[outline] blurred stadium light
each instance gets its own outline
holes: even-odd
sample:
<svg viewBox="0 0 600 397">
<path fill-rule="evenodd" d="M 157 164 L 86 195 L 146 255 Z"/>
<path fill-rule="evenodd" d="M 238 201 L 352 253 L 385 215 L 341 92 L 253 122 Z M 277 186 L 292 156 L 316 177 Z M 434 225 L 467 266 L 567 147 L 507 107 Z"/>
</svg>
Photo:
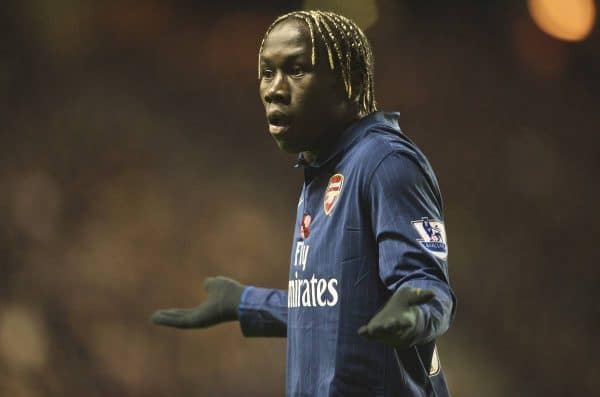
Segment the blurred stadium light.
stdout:
<svg viewBox="0 0 600 397">
<path fill-rule="evenodd" d="M 378 8 L 375 0 L 304 0 L 303 9 L 316 9 L 326 11 L 334 11 L 346 16 L 353 20 L 364 30 L 366 30 L 374 24 L 378 18 Z"/>
<path fill-rule="evenodd" d="M 513 28 L 513 35 L 516 55 L 521 64 L 529 74 L 543 80 L 551 81 L 564 75 L 569 63 L 569 55 L 567 51 L 567 44 L 562 41 L 555 40 L 538 29 L 526 16 L 516 18 Z"/>
<path fill-rule="evenodd" d="M 562 40 L 569 41 L 580 41 L 585 39 L 591 31 L 594 25 L 596 13 L 595 5 L 593 0 L 528 0 L 528 6 L 531 17 L 539 28 L 549 35 Z"/>
<path fill-rule="evenodd" d="M 21 305 L 9 305 L 4 307 L 0 313 L 0 357 L 4 359 L 3 361 L 11 367 L 22 369 L 36 369 L 44 366 L 47 358 L 47 347 L 46 332 L 44 324 L 37 311 L 29 306 Z"/>
</svg>

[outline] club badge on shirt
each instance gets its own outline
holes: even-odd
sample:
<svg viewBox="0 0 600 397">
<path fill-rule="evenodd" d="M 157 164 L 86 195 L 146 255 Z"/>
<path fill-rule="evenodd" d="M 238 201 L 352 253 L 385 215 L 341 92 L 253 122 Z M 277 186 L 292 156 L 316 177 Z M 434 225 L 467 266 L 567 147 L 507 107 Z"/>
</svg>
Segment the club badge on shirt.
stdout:
<svg viewBox="0 0 600 397">
<path fill-rule="evenodd" d="M 448 251 L 445 228 L 443 223 L 437 220 L 424 217 L 423 218 L 411 222 L 421 238 L 417 239 L 423 248 L 434 256 L 445 261 L 447 259 Z"/>
<path fill-rule="evenodd" d="M 334 208 L 338 200 L 342 190 L 344 180 L 344 176 L 338 173 L 330 177 L 328 185 L 325 191 L 324 199 L 323 204 L 324 211 L 326 215 L 330 215 Z"/>
</svg>

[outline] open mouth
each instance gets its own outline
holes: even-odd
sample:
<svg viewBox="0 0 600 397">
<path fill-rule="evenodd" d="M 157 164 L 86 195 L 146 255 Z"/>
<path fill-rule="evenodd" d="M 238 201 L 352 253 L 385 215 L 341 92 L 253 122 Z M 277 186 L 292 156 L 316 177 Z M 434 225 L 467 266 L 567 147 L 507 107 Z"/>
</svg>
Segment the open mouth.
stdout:
<svg viewBox="0 0 600 397">
<path fill-rule="evenodd" d="M 283 113 L 279 112 L 273 112 L 267 116 L 267 118 L 269 125 L 269 129 L 270 133 L 274 134 L 278 134 L 283 132 L 288 129 L 291 124 L 291 117 Z"/>
</svg>

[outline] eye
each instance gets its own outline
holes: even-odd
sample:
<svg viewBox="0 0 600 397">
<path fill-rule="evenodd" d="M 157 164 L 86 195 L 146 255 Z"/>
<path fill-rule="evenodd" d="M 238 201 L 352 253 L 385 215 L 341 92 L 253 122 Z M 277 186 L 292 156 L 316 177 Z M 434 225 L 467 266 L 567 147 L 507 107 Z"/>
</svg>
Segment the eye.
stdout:
<svg viewBox="0 0 600 397">
<path fill-rule="evenodd" d="M 303 66 L 299 65 L 294 65 L 291 70 L 291 76 L 295 78 L 299 78 L 303 76 L 305 74 L 305 70 Z"/>
<path fill-rule="evenodd" d="M 267 68 L 263 68 L 261 72 L 262 77 L 266 79 L 270 79 L 272 78 L 274 74 L 272 70 Z"/>
</svg>

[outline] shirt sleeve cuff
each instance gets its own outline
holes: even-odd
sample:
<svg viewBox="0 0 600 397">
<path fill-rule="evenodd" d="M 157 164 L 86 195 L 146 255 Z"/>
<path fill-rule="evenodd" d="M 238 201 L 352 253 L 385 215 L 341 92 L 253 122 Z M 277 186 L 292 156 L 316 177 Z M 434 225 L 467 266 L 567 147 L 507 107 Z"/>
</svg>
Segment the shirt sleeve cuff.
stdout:
<svg viewBox="0 0 600 397">
<path fill-rule="evenodd" d="M 281 300 L 285 303 L 286 297 L 277 290 L 247 286 L 242 293 L 238 310 L 238 318 L 242 334 L 247 337 L 253 337 L 260 336 L 264 337 L 275 336 L 286 336 L 286 328 L 287 306 L 283 306 Z"/>
</svg>

